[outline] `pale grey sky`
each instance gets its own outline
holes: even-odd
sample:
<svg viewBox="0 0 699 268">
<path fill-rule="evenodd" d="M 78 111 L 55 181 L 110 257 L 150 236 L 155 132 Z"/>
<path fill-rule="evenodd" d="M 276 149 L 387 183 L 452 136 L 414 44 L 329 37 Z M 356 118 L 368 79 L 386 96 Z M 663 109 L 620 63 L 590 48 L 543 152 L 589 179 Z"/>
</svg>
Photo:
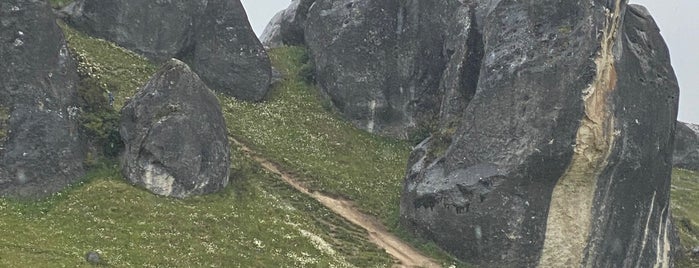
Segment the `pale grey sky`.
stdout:
<svg viewBox="0 0 699 268">
<path fill-rule="evenodd" d="M 699 124 L 699 49 L 696 45 L 699 41 L 699 18 L 694 16 L 699 16 L 699 1 L 695 0 L 631 0 L 632 3 L 637 3 L 647 7 L 660 27 L 663 36 L 670 49 L 673 66 L 679 81 L 681 94 L 680 99 L 680 108 L 678 120 Z M 290 0 L 240 0 L 245 7 L 253 29 L 259 37 L 272 16 L 289 5 Z"/>
</svg>

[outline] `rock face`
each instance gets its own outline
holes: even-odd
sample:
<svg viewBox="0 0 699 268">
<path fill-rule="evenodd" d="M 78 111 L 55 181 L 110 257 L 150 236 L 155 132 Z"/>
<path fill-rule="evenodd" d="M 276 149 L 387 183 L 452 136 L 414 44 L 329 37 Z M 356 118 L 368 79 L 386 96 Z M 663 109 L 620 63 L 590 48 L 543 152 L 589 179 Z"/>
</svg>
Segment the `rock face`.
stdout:
<svg viewBox="0 0 699 268">
<path fill-rule="evenodd" d="M 199 1 L 181 0 L 159 1 L 103 0 L 77 0 L 64 9 L 67 14 L 69 23 L 75 27 L 91 34 L 114 42 L 158 62 L 163 62 L 173 57 L 178 58 L 190 64 L 194 70 L 210 88 L 244 100 L 261 101 L 268 91 L 271 77 L 271 64 L 267 55 L 251 28 L 240 0 L 219 0 Z"/>
<path fill-rule="evenodd" d="M 226 92 L 240 99 L 258 101 L 264 98 L 270 85 L 271 75 L 271 64 L 266 52 L 252 30 L 242 5 L 239 0 L 232 1 L 226 0 L 208 1 L 205 12 L 199 20 L 199 24 L 194 35 L 195 42 L 191 63 L 192 69 L 213 89 L 229 89 Z"/>
<path fill-rule="evenodd" d="M 401 222 L 409 229 L 433 241 L 459 258 L 482 267 L 671 267 L 676 240 L 670 216 L 669 196 L 674 128 L 677 106 L 678 88 L 667 49 L 652 18 L 644 8 L 619 1 L 466 1 L 464 14 L 474 14 L 465 24 L 477 30 L 463 33 L 467 37 L 458 42 L 466 52 L 455 49 L 453 55 L 483 55 L 482 60 L 464 59 L 462 66 L 478 67 L 477 77 L 453 75 L 440 81 L 446 88 L 438 92 L 448 99 L 451 91 L 473 93 L 472 98 L 464 98 L 463 113 L 459 106 L 443 102 L 439 116 L 456 122 L 454 129 L 443 123 L 441 130 L 417 146 L 411 155 L 401 201 Z M 355 20 L 349 19 L 344 31 L 351 32 Z M 481 40 L 485 42 L 472 42 L 475 46 L 464 45 L 464 40 Z M 466 78 L 464 83 L 456 82 L 453 77 Z M 323 65 L 324 57 L 317 57 L 319 67 Z M 392 10 L 387 6 L 371 10 Z"/>
<path fill-rule="evenodd" d="M 472 20 L 474 12 L 459 1 L 342 1 L 318 0 L 311 7 L 306 18 L 305 39 L 316 66 L 318 84 L 329 97 L 336 108 L 357 126 L 370 132 L 406 139 L 413 132 L 436 123 L 441 106 L 448 105 L 459 111 L 472 96 L 479 69 L 481 39 Z M 459 85 L 457 93 L 453 85 Z"/>
<path fill-rule="evenodd" d="M 691 128 L 699 129 L 694 125 L 677 121 L 676 132 L 674 145 L 673 164 L 676 167 L 693 170 L 699 170 L 699 134 Z"/>
<path fill-rule="evenodd" d="M 0 180 L 0 195 L 24 198 L 38 198 L 57 192 L 82 177 L 85 152 L 78 134 L 77 111 L 77 77 L 76 66 L 68 52 L 62 31 L 55 22 L 55 18 L 49 6 L 43 1 L 17 0 L 9 0 L 0 2 Z"/>
<path fill-rule="evenodd" d="M 215 192 L 224 188 L 228 183 L 230 156 L 225 124 L 220 106 L 216 97 L 187 65 L 180 61 L 173 59 L 166 64 L 137 94 L 122 110 L 120 133 L 126 146 L 123 158 L 123 174 L 131 183 L 142 186 L 156 194 L 181 198 Z"/>
<path fill-rule="evenodd" d="M 270 47 L 278 47 L 284 45 L 303 45 L 305 40 L 304 29 L 306 24 L 307 14 L 309 9 L 316 0 L 292 0 L 290 6 L 286 9 L 277 13 L 271 20 L 265 29 L 260 39 L 265 46 Z"/>
</svg>

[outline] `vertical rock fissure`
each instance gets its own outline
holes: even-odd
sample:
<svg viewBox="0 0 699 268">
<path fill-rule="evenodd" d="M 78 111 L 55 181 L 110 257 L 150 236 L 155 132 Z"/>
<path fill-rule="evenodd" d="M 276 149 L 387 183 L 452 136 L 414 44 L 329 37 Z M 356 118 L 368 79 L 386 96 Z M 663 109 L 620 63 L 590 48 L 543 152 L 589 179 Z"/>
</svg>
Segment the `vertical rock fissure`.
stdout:
<svg viewBox="0 0 699 268">
<path fill-rule="evenodd" d="M 584 114 L 576 136 L 576 143 L 573 157 L 569 166 L 554 188 L 549 209 L 543 250 L 539 263 L 539 267 L 578 267 L 582 265 L 585 248 L 588 244 L 591 226 L 592 207 L 597 179 L 605 167 L 614 142 L 614 117 L 612 108 L 608 102 L 616 86 L 616 75 L 613 51 L 621 19 L 621 10 L 622 0 L 615 0 L 614 10 L 607 10 L 607 21 L 603 32 L 599 54 L 595 60 L 597 70 L 595 78 L 589 87 L 583 92 Z"/>
<path fill-rule="evenodd" d="M 475 94 L 477 86 L 479 81 L 481 68 L 484 54 L 484 49 L 483 38 L 478 28 L 475 12 L 475 8 L 471 8 L 470 12 L 471 22 L 471 26 L 468 33 L 467 46 L 468 52 L 462 68 L 462 76 L 460 88 L 464 90 L 463 95 L 466 103 L 469 103 Z"/>
</svg>

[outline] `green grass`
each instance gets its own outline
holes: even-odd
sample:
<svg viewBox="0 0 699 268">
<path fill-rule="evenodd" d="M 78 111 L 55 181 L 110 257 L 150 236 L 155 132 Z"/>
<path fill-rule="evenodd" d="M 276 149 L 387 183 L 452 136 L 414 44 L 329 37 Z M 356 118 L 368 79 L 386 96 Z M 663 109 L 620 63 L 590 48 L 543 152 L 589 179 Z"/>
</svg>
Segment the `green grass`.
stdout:
<svg viewBox="0 0 699 268">
<path fill-rule="evenodd" d="M 671 191 L 671 201 L 673 217 L 679 233 L 682 247 L 682 251 L 686 253 L 694 247 L 699 246 L 699 173 L 687 170 L 679 169 L 673 169 L 673 179 Z M 699 259 L 686 258 L 678 263 L 678 267 L 699 267 Z"/>
<path fill-rule="evenodd" d="M 367 240 L 364 231 L 340 218 L 316 202 L 291 188 L 272 175 L 265 172 L 234 147 L 233 156 L 234 162 L 232 184 L 222 193 L 182 200 L 159 197 L 125 183 L 112 163 L 91 171 L 86 182 L 41 202 L 27 203 L 3 199 L 0 205 L 0 267 L 66 267 L 85 266 L 84 253 L 96 249 L 108 265 L 118 267 L 275 267 L 329 266 L 384 267 L 390 265 L 390 258 Z"/>
<path fill-rule="evenodd" d="M 71 28 L 65 24 L 61 23 L 71 53 L 78 62 L 78 73 L 81 78 L 81 94 L 87 103 L 95 103 L 101 100 L 106 101 L 108 91 L 114 94 L 114 109 L 119 110 L 128 98 L 135 95 L 136 92 L 159 68 L 143 57 L 105 40 L 90 37 Z"/>
</svg>

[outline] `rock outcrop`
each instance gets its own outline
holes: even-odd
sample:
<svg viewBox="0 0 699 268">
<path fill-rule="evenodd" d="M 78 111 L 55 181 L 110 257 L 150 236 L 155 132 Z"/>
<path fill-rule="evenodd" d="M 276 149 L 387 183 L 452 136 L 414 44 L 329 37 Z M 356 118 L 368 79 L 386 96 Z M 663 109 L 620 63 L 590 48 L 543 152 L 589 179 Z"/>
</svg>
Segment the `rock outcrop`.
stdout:
<svg viewBox="0 0 699 268">
<path fill-rule="evenodd" d="M 67 15 L 67 21 L 73 26 L 92 35 L 109 40 L 145 56 L 159 63 L 175 57 L 188 63 L 210 88 L 243 100 L 254 101 L 261 101 L 268 91 L 271 77 L 271 63 L 264 49 L 252 30 L 240 0 L 220 0 L 198 1 L 181 0 L 161 1 L 101 0 L 77 0 L 63 10 Z"/>
<path fill-rule="evenodd" d="M 123 174 L 131 183 L 144 187 L 156 194 L 181 198 L 189 196 L 211 193 L 223 189 L 228 183 L 230 160 L 230 148 L 228 143 L 225 124 L 220 105 L 215 95 L 186 64 L 178 60 L 173 59 L 163 66 L 122 110 L 122 117 L 119 131 L 126 146 L 122 161 Z"/>
<path fill-rule="evenodd" d="M 268 47 L 278 47 L 284 45 L 292 46 L 295 45 L 303 45 L 305 41 L 304 32 L 308 10 L 315 1 L 316 0 L 293 0 L 288 8 L 277 13 L 268 24 L 260 38 L 263 44 Z"/>
<path fill-rule="evenodd" d="M 83 163 L 85 156 L 85 149 L 79 137 L 77 117 L 77 75 L 76 66 L 68 52 L 62 31 L 55 22 L 55 18 L 49 5 L 43 1 L 19 0 L 9 0 L 0 2 L 0 195 L 24 198 L 40 198 L 59 191 L 77 180 L 83 175 Z"/>
<path fill-rule="evenodd" d="M 318 84 L 339 111 L 357 126 L 370 132 L 407 139 L 414 132 L 436 125 L 441 107 L 447 104 L 458 110 L 472 96 L 479 69 L 481 41 L 472 18 L 474 12 L 459 1 L 342 1 L 318 0 L 311 7 L 307 14 L 304 38 L 315 63 Z M 460 85 L 459 92 L 455 92 L 454 84 Z"/>
<path fill-rule="evenodd" d="M 699 126 L 687 123 L 679 122 L 678 120 L 676 127 L 676 132 L 674 145 L 673 164 L 676 167 L 699 171 L 699 131 Z"/>
<path fill-rule="evenodd" d="M 452 77 L 439 82 L 448 85 L 438 93 L 448 97 L 450 91 L 473 93 L 472 98 L 466 98 L 463 111 L 445 109 L 444 101 L 439 116 L 456 122 L 453 129 L 442 123 L 441 130 L 417 146 L 412 153 L 401 199 L 401 221 L 408 229 L 433 241 L 462 260 L 484 267 L 671 267 L 676 240 L 670 215 L 669 196 L 675 118 L 677 111 L 678 86 L 669 59 L 669 53 L 654 21 L 642 6 L 627 5 L 626 1 L 597 1 L 466 1 L 464 14 L 474 14 L 466 24 L 477 30 L 466 32 L 459 44 L 472 40 L 485 40 L 463 48 L 467 51 L 444 54 L 483 55 L 480 61 L 466 58 L 462 66 L 478 67 L 477 80 L 465 75 L 467 83 L 456 83 Z M 395 15 L 349 11 L 343 34 L 366 40 L 367 45 L 353 44 L 357 51 L 369 47 L 376 51 L 376 45 L 387 41 L 370 38 L 372 31 L 353 31 L 357 21 L 353 14 L 380 16 L 379 20 Z M 325 58 L 316 55 L 317 64 L 325 67 Z M 393 10 L 391 6 L 380 6 L 371 10 Z M 335 8 L 318 1 L 319 8 Z M 432 54 L 435 62 L 447 60 Z M 351 8 L 362 6 L 361 2 L 354 2 Z M 368 76 L 355 76 L 360 82 Z M 309 16 L 309 30 L 314 16 Z M 376 36 L 389 35 L 379 31 Z"/>
</svg>

